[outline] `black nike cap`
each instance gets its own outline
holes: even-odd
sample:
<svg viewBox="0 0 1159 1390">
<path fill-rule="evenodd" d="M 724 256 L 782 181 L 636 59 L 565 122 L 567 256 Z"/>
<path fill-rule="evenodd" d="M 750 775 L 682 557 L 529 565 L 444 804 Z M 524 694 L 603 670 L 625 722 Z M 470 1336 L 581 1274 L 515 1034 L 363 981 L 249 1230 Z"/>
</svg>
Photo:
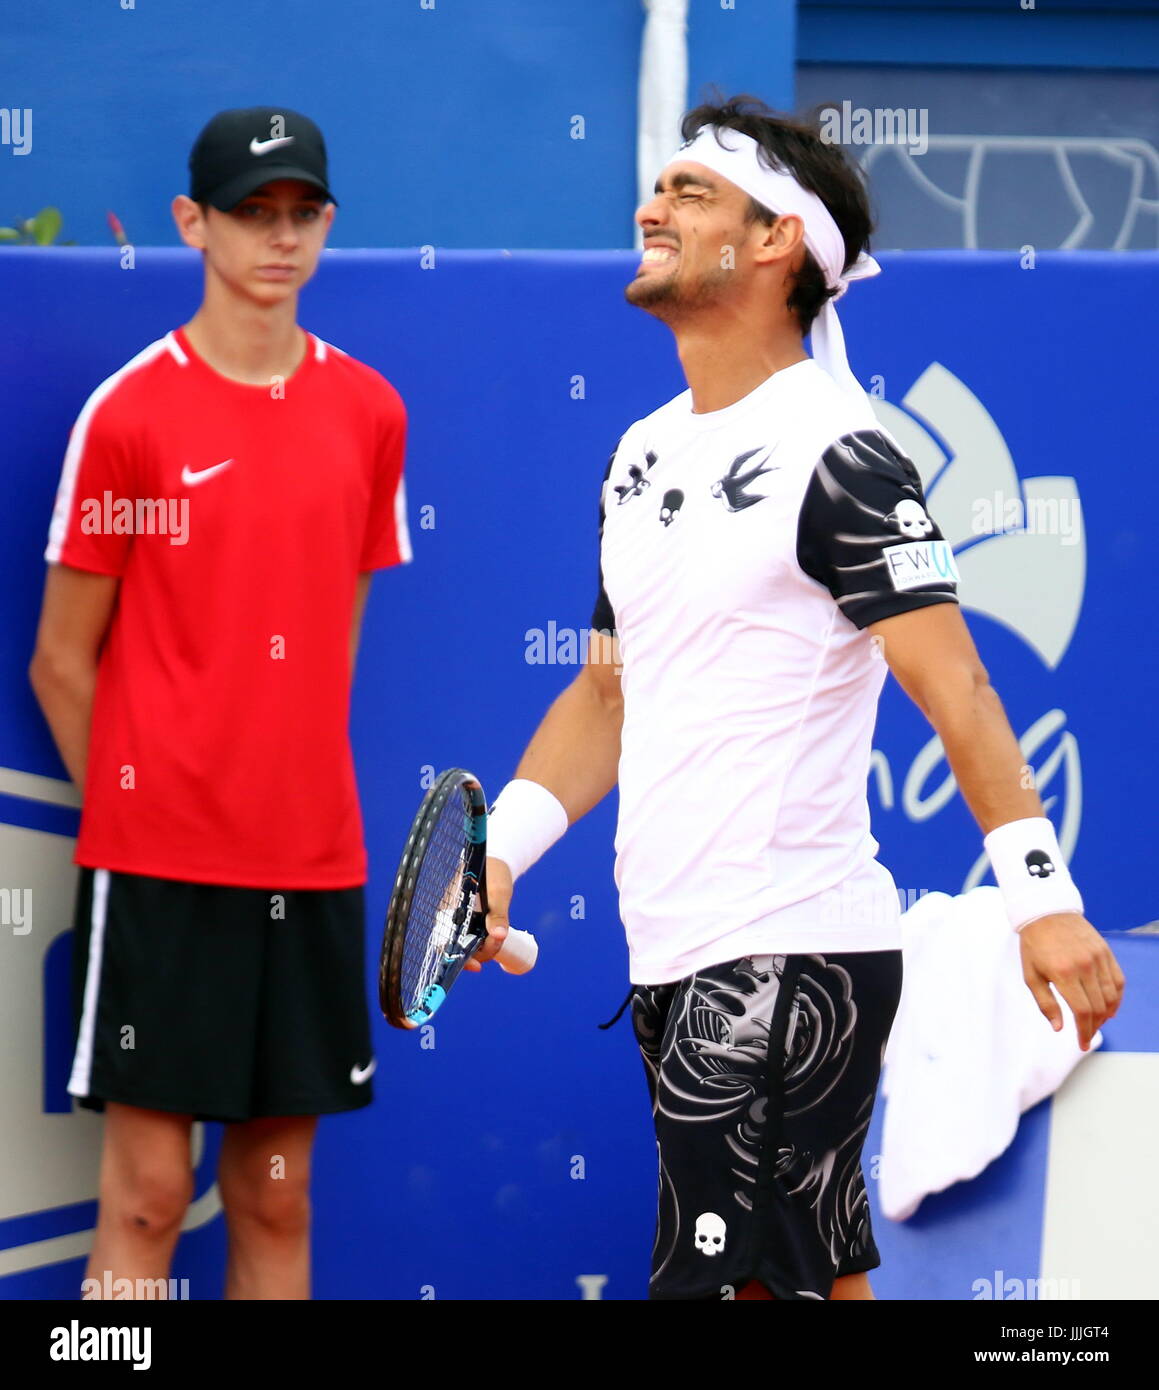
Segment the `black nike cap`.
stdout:
<svg viewBox="0 0 1159 1390">
<path fill-rule="evenodd" d="M 336 202 L 328 186 L 327 153 L 320 129 L 308 117 L 286 108 L 258 107 L 223 111 L 213 117 L 197 137 L 189 158 L 191 199 L 201 203 L 207 202 L 221 211 L 228 211 L 264 184 L 281 179 L 296 179 L 315 185 L 328 202 Z"/>
</svg>

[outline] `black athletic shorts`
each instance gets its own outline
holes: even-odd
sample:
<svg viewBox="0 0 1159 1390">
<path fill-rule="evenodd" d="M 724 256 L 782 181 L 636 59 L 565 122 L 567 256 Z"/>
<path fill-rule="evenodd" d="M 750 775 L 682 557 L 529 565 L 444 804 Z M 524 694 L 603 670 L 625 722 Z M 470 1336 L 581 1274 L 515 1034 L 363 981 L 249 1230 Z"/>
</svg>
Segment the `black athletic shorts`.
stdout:
<svg viewBox="0 0 1159 1390">
<path fill-rule="evenodd" d="M 902 970 L 900 950 L 858 953 L 748 957 L 711 967 L 673 984 L 634 987 L 631 1011 L 652 1098 L 659 1162 L 658 1214 L 649 1293 L 652 1299 L 728 1299 L 754 1279 L 779 1300 L 829 1299 L 834 1278 L 878 1267 L 860 1154 L 870 1120 L 884 1049 L 900 997 Z"/>
<path fill-rule="evenodd" d="M 363 890 L 265 890 L 200 884 L 83 868 L 77 900 L 73 968 L 77 1042 L 68 1090 L 86 1108 L 103 1110 L 107 1101 L 225 1121 L 349 1111 L 371 1103 L 373 1061 L 365 986 Z"/>
</svg>

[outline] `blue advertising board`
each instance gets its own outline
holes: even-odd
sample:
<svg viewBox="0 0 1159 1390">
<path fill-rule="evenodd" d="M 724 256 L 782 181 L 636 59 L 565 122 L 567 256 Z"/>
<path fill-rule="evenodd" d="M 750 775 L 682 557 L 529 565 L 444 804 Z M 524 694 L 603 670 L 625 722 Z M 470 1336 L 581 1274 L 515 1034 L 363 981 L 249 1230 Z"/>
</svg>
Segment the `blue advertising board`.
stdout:
<svg viewBox="0 0 1159 1390">
<path fill-rule="evenodd" d="M 1118 933 L 1156 918 L 1150 795 L 1156 767 L 1148 537 L 1159 488 L 1148 454 L 1153 394 L 1147 337 L 1159 306 L 1159 255 L 976 255 L 919 253 L 883 257 L 884 274 L 853 289 L 840 305 L 853 367 L 923 476 L 930 510 L 955 548 L 965 613 L 1098 927 Z M 410 414 L 407 493 L 414 562 L 375 578 L 360 653 L 351 720 L 370 856 L 368 965 L 409 818 L 432 771 L 463 764 L 495 792 L 508 777 L 542 713 L 574 674 L 597 583 L 597 497 L 608 454 L 627 425 L 684 388 L 668 331 L 623 302 L 632 253 L 373 252 L 329 251 L 302 302 L 305 326 L 380 370 L 401 390 Z M 654 1206 L 655 1155 L 643 1077 L 627 1020 L 600 1032 L 626 992 L 626 952 L 611 879 L 614 796 L 577 826 L 519 885 L 512 920 L 540 937 L 540 965 L 530 977 L 466 980 L 431 1030 L 403 1036 L 378 1021 L 375 1106 L 322 1123 L 314 1172 L 316 1295 L 331 1298 L 637 1299 L 645 1295 Z M 0 251 L 0 491 L 5 517 L 0 596 L 0 886 L 32 889 L 31 930 L 0 930 L 4 1047 L 0 1068 L 0 1297 L 75 1297 L 95 1210 L 98 1119 L 73 1112 L 64 1087 L 69 1061 L 67 982 L 75 805 L 26 679 L 43 577 L 42 551 L 68 429 L 91 389 L 143 346 L 191 316 L 200 295 L 200 265 L 194 252 L 138 250 L 131 269 L 117 250 Z M 979 835 L 923 717 L 891 682 L 882 700 L 869 793 L 882 857 L 909 900 L 925 891 L 957 892 L 986 879 Z M 999 1267 L 1012 1241 L 1031 1274 L 1041 1242 L 1048 1101 L 1019 1132 L 1025 1160 L 937 1199 L 935 1215 L 896 1231 L 879 1215 L 879 1293 L 916 1297 L 937 1268 L 941 1297 L 971 1297 L 969 1271 Z M 174 1265 L 196 1299 L 220 1297 L 225 1236 L 212 1174 L 219 1130 L 197 1130 L 197 1198 Z M 1154 1005 L 1109 1026 L 1107 1045 L 1154 1051 Z M 1152 941 L 1123 944 L 1143 979 L 1157 974 Z M 972 1205 L 997 1191 L 1001 1220 L 971 1224 Z"/>
</svg>

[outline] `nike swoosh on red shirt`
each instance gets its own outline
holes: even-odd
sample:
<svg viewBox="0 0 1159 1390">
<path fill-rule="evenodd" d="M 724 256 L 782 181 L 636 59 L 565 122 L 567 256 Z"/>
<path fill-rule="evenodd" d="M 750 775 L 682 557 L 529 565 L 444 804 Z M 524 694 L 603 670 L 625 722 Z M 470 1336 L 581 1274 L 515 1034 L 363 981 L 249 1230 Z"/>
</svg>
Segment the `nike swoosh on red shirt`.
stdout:
<svg viewBox="0 0 1159 1390">
<path fill-rule="evenodd" d="M 235 461 L 231 458 L 216 465 L 203 469 L 194 471 L 187 466 L 182 467 L 181 482 L 188 486 L 194 486 L 217 474 Z"/>
</svg>

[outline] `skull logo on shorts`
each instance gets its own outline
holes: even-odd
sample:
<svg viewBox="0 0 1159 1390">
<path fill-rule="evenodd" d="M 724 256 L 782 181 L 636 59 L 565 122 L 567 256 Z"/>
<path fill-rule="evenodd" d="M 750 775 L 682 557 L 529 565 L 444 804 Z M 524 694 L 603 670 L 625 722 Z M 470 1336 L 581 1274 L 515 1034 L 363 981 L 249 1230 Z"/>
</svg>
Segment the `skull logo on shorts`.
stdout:
<svg viewBox="0 0 1159 1390">
<path fill-rule="evenodd" d="M 715 1256 L 723 1251 L 726 1237 L 726 1222 L 716 1214 L 709 1212 L 700 1215 L 697 1219 L 695 1227 L 695 1245 L 705 1256 Z"/>
</svg>

